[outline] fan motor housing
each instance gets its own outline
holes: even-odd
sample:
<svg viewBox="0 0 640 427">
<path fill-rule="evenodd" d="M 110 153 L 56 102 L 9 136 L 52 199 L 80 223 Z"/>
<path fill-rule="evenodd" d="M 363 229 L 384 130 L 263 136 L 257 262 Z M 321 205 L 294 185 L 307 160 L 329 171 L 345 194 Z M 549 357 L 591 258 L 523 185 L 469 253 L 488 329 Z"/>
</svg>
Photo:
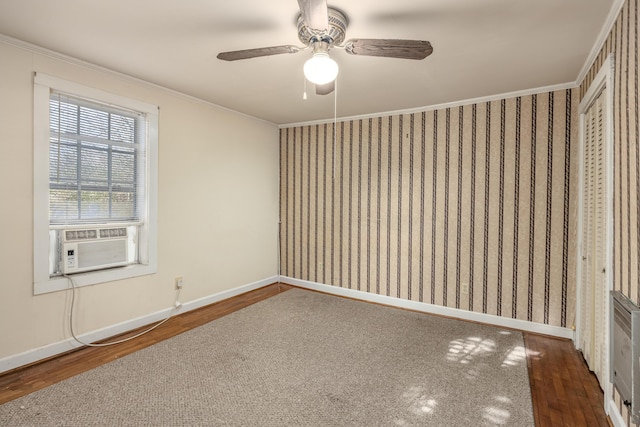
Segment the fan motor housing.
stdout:
<svg viewBox="0 0 640 427">
<path fill-rule="evenodd" d="M 322 41 L 327 42 L 330 46 L 339 45 L 345 40 L 345 34 L 348 22 L 345 14 L 333 8 L 328 8 L 328 19 L 329 29 L 326 33 L 322 32 L 320 33 L 311 29 L 304 24 L 301 14 L 298 16 L 297 23 L 299 40 L 306 45 L 310 44 L 317 41 Z"/>
</svg>

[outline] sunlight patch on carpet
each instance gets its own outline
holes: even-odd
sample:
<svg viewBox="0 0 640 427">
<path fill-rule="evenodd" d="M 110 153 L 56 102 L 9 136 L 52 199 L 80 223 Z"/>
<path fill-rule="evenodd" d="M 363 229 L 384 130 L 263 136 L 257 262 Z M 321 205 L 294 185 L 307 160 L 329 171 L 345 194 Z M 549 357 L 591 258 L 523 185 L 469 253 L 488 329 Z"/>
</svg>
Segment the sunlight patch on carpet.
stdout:
<svg viewBox="0 0 640 427">
<path fill-rule="evenodd" d="M 429 414 L 433 412 L 437 404 L 436 400 L 426 395 L 425 392 L 424 387 L 418 386 L 413 386 L 403 396 L 409 405 L 409 410 L 415 415 L 421 416 Z"/>
<path fill-rule="evenodd" d="M 469 364 L 474 358 L 482 355 L 495 353 L 496 349 L 496 343 L 491 339 L 484 339 L 477 337 L 467 337 L 469 338 L 452 340 L 449 344 L 449 348 L 447 356 L 447 360 L 464 364 Z"/>
</svg>

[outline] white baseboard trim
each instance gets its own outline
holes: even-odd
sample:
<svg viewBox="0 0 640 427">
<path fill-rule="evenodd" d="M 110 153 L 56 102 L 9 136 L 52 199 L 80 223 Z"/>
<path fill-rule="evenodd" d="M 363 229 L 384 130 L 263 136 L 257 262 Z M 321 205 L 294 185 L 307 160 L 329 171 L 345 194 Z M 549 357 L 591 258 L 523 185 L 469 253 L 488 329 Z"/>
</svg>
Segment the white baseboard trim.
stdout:
<svg viewBox="0 0 640 427">
<path fill-rule="evenodd" d="M 374 294 L 367 292 L 333 286 L 284 276 L 280 276 L 279 282 L 332 294 L 396 307 L 472 321 L 503 327 L 564 338 L 573 339 L 574 333 L 571 329 L 493 315 L 452 308 L 387 296 Z"/>
<path fill-rule="evenodd" d="M 623 418 L 620 412 L 613 399 L 607 398 L 607 404 L 605 410 L 611 421 L 614 427 L 627 427 L 626 423 Z"/>
<path fill-rule="evenodd" d="M 499 326 L 565 338 L 573 339 L 573 331 L 567 328 L 558 327 L 531 322 L 435 305 L 380 295 L 282 276 L 272 276 L 255 282 L 198 299 L 183 304 L 177 313 L 182 313 L 197 309 L 277 282 L 281 282 L 326 293 L 397 307 L 473 321 Z M 83 346 L 70 337 L 64 340 L 0 359 L 0 373 L 4 372 L 48 358 Z M 168 308 L 153 313 L 83 334 L 79 338 L 86 342 L 93 342 L 105 339 L 161 320 L 167 317 L 174 308 Z M 610 405 L 615 413 L 621 418 L 614 405 Z"/>
<path fill-rule="evenodd" d="M 212 304 L 253 290 L 261 288 L 279 281 L 279 277 L 275 275 L 265 279 L 235 288 L 217 293 L 212 295 L 188 302 L 183 304 L 181 312 L 186 312 Z"/>
<path fill-rule="evenodd" d="M 71 338 L 0 359 L 0 373 L 4 372 L 54 356 L 84 346 Z M 162 320 L 168 316 L 174 308 L 168 308 L 150 314 L 116 324 L 80 335 L 80 339 L 86 342 L 93 342 L 105 339 Z M 183 304 L 176 314 L 187 312 L 217 302 L 269 285 L 278 281 L 278 275 L 271 277 L 195 300 Z"/>
</svg>

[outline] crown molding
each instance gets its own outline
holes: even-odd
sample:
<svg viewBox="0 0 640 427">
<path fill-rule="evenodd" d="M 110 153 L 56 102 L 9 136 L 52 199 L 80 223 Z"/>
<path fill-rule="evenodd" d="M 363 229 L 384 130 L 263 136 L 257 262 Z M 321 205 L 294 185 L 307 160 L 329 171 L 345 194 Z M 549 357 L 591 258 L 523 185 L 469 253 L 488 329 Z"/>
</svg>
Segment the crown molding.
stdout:
<svg viewBox="0 0 640 427">
<path fill-rule="evenodd" d="M 414 108 L 361 115 L 341 117 L 334 119 L 328 119 L 313 121 L 293 123 L 278 125 L 280 129 L 332 123 L 383 117 L 418 113 L 475 104 L 496 101 L 500 100 L 556 91 L 570 89 L 577 87 L 576 82 L 569 82 L 559 84 L 493 95 L 433 105 Z"/>
<path fill-rule="evenodd" d="M 606 20 L 602 27 L 598 37 L 591 50 L 585 62 L 576 79 L 576 85 L 578 86 L 581 84 L 589 70 L 595 61 L 608 37 L 626 0 L 614 0 Z"/>
<path fill-rule="evenodd" d="M 72 65 L 84 68 L 91 71 L 104 73 L 144 86 L 165 92 L 175 96 L 219 110 L 237 115 L 275 127 L 275 123 L 231 109 L 179 91 L 154 83 L 108 68 L 101 66 L 64 54 L 11 37 L 0 33 L 0 42 L 37 54 Z"/>
</svg>

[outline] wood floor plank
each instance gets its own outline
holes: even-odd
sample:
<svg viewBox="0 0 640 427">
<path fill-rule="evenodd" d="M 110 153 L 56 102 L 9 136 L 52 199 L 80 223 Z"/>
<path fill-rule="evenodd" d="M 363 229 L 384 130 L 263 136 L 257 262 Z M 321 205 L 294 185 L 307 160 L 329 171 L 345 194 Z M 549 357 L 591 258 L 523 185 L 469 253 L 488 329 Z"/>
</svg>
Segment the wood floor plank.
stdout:
<svg viewBox="0 0 640 427">
<path fill-rule="evenodd" d="M 604 396 L 596 378 L 589 370 L 570 340 L 562 339 L 524 332 L 524 336 L 533 407 L 534 417 L 537 426 L 556 426 L 561 425 L 584 426 L 610 426 L 603 407 Z M 0 374 L 0 404 L 10 401 L 154 344 L 290 289 L 290 285 L 276 283 L 265 287 L 176 316 L 147 334 L 128 342 L 110 347 L 86 347 L 31 365 Z M 147 328 L 143 327 L 106 341 L 112 341 L 132 336 Z"/>
</svg>

